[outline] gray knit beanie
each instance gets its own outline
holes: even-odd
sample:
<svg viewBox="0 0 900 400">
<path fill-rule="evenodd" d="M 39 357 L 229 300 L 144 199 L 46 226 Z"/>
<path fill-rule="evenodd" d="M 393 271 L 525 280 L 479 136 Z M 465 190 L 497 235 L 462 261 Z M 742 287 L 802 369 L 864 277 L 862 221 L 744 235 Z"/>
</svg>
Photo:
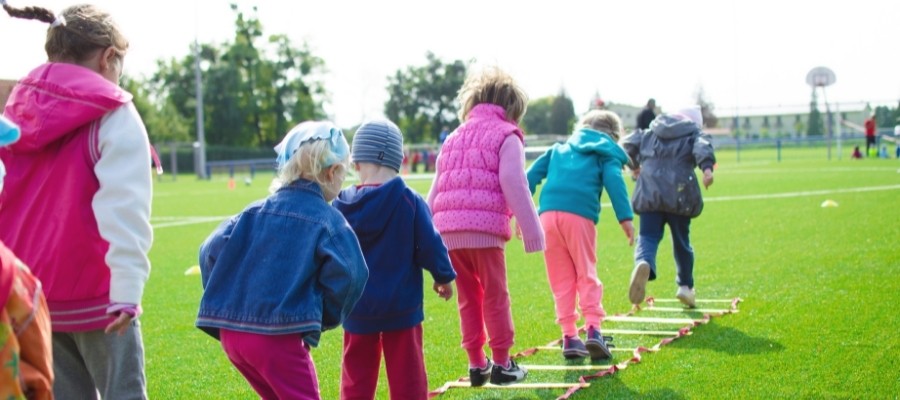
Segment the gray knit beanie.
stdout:
<svg viewBox="0 0 900 400">
<path fill-rule="evenodd" d="M 389 167 L 399 172 L 403 158 L 403 137 L 398 127 L 391 121 L 384 119 L 378 119 L 365 122 L 358 128 L 353 137 L 351 155 L 351 161 L 355 163 L 368 162 Z"/>
</svg>

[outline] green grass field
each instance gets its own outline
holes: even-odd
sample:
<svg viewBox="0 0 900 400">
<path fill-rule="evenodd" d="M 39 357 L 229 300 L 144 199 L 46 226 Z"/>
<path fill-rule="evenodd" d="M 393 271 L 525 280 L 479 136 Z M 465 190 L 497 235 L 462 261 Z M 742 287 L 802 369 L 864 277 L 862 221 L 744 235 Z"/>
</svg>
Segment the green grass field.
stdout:
<svg viewBox="0 0 900 400">
<path fill-rule="evenodd" d="M 741 298 L 740 313 L 719 317 L 655 353 L 644 353 L 643 361 L 611 376 L 591 381 L 591 386 L 576 393 L 572 399 L 623 398 L 896 398 L 899 392 L 900 320 L 895 314 L 900 298 L 900 202 L 900 160 L 826 160 L 821 148 L 812 156 L 799 155 L 777 163 L 773 153 L 743 152 L 739 163 L 734 152 L 720 151 L 714 186 L 704 192 L 707 202 L 703 213 L 692 225 L 692 242 L 696 255 L 695 276 L 698 299 Z M 217 342 L 193 326 L 201 293 L 200 277 L 185 275 L 185 270 L 197 263 L 198 246 L 221 219 L 242 209 L 248 202 L 266 196 L 269 175 L 262 174 L 250 185 L 228 190 L 224 176 L 202 182 L 188 176 L 156 183 L 154 205 L 155 240 L 151 254 L 153 268 L 144 299 L 143 328 L 150 396 L 156 399 L 254 399 L 255 393 L 230 364 Z M 509 283 L 517 332 L 514 352 L 545 344 L 559 337 L 541 253 L 524 254 L 521 243 L 513 238 L 507 249 Z M 455 299 L 445 303 L 430 291 L 430 282 L 426 279 L 425 353 L 431 389 L 466 375 L 467 362 L 460 340 Z M 627 295 L 633 253 L 606 203 L 598 227 L 598 273 L 605 286 L 604 306 L 610 315 L 629 311 Z M 340 329 L 324 333 L 321 345 L 313 351 L 323 399 L 338 399 L 342 335 Z M 564 390 L 501 390 L 461 388 L 448 390 L 441 399 L 554 399 Z M 668 234 L 660 248 L 658 279 L 648 285 L 648 296 L 674 298 L 674 268 Z M 527 382 L 575 382 L 579 375 L 572 371 L 532 371 Z M 660 338 L 637 336 L 616 336 L 614 343 L 621 348 L 655 344 Z M 559 352 L 543 351 L 521 362 L 527 364 L 564 364 Z M 424 195 L 431 181 L 417 180 L 408 183 Z M 827 198 L 836 201 L 840 207 L 824 209 L 821 205 Z M 632 328 L 622 323 L 606 322 L 602 328 Z M 386 383 L 382 380 L 377 398 L 387 399 Z M 615 363 L 631 355 L 615 353 Z"/>
</svg>

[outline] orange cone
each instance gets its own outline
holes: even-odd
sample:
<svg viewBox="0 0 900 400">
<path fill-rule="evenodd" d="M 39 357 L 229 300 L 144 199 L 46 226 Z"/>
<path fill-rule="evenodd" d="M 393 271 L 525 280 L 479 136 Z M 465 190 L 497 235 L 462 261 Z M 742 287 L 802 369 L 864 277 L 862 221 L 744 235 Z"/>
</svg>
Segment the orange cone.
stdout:
<svg viewBox="0 0 900 400">
<path fill-rule="evenodd" d="M 228 185 L 228 189 L 230 190 L 234 190 L 235 188 L 235 182 L 234 178 L 229 178 Z"/>
</svg>

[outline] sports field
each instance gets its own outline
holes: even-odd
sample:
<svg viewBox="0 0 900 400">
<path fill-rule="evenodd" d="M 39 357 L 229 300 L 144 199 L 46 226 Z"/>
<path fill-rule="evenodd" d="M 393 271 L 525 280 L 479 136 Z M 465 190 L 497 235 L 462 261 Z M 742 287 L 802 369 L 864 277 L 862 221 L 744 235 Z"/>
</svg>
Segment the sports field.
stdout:
<svg viewBox="0 0 900 400">
<path fill-rule="evenodd" d="M 644 353 L 642 361 L 607 377 L 594 380 L 571 399 L 626 398 L 896 398 L 900 392 L 900 318 L 896 317 L 900 294 L 900 159 L 826 160 L 823 148 L 804 156 L 777 162 L 771 156 L 744 151 L 738 163 L 735 152 L 719 151 L 714 185 L 704 193 L 707 202 L 703 214 L 692 224 L 692 240 L 696 255 L 695 278 L 698 299 L 742 299 L 735 314 L 717 317 L 654 353 Z M 255 393 L 227 360 L 217 342 L 193 326 L 201 294 L 200 275 L 185 275 L 186 270 L 197 263 L 197 247 L 222 219 L 241 210 L 248 202 L 266 196 L 270 175 L 261 174 L 247 187 L 239 175 L 235 189 L 228 190 L 227 177 L 219 176 L 207 182 L 186 175 L 173 182 L 170 177 L 156 183 L 153 214 L 155 237 L 151 257 L 153 268 L 144 299 L 143 327 L 150 397 L 157 399 L 254 399 Z M 524 255 L 521 243 L 513 238 L 507 249 L 508 275 L 517 337 L 513 353 L 540 346 L 559 338 L 541 253 Z M 425 353 L 431 389 L 467 375 L 467 360 L 461 348 L 455 299 L 445 303 L 430 291 L 431 281 L 426 277 Z M 628 312 L 627 291 L 633 256 L 606 200 L 598 226 L 598 273 L 606 288 L 603 303 L 609 315 Z M 342 335 L 340 329 L 324 333 L 320 346 L 313 351 L 323 399 L 338 399 Z M 566 392 L 560 389 L 487 389 L 453 388 L 439 399 L 553 399 Z M 648 285 L 648 295 L 661 299 L 675 298 L 674 269 L 668 233 L 660 249 L 658 279 Z M 590 371 L 534 371 L 530 373 L 526 383 L 575 382 Z M 661 340 L 653 336 L 612 335 L 618 348 L 649 347 Z M 545 350 L 523 360 L 521 364 L 566 365 L 559 352 Z M 431 181 L 410 179 L 409 184 L 424 195 Z M 606 322 L 602 329 L 633 328 L 623 323 Z M 613 364 L 631 357 L 631 353 L 615 351 Z M 681 312 L 676 316 L 699 318 L 702 312 Z M 386 385 L 381 384 L 378 399 L 388 399 Z M 838 207 L 821 207 L 825 200 L 834 200 Z"/>
</svg>

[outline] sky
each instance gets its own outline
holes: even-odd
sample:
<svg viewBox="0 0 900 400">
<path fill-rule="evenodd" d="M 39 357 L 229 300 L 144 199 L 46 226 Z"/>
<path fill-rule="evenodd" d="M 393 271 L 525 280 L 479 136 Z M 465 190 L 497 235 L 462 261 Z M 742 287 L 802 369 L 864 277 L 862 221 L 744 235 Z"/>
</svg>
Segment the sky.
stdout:
<svg viewBox="0 0 900 400">
<path fill-rule="evenodd" d="M 323 81 L 331 96 L 325 112 L 340 126 L 351 127 L 368 118 L 382 117 L 388 76 L 406 67 L 424 65 L 427 51 L 448 62 L 457 59 L 472 63 L 472 69 L 495 65 L 511 73 L 532 99 L 555 95 L 562 90 L 573 100 L 576 113 L 585 112 L 596 93 L 605 101 L 642 106 L 651 96 L 664 111 L 693 103 L 700 88 L 720 115 L 749 114 L 763 110 L 793 108 L 809 105 L 811 90 L 805 79 L 811 68 L 824 66 L 835 72 L 836 82 L 824 90 L 827 100 L 847 109 L 864 104 L 896 106 L 900 96 L 900 57 L 896 52 L 900 1 L 713 0 L 569 1 L 458 0 L 443 2 L 404 0 L 301 1 L 267 0 L 158 0 L 150 1 L 92 0 L 112 14 L 131 43 L 125 64 L 125 74 L 138 77 L 151 75 L 158 59 L 182 58 L 189 53 L 195 37 L 202 43 L 221 43 L 233 40 L 235 14 L 228 5 L 234 3 L 246 14 L 255 6 L 265 34 L 287 34 L 296 46 L 305 41 L 329 69 Z M 47 59 L 43 47 L 47 25 L 38 22 L 14 19 L 0 13 L 1 79 L 17 79 Z M 40 5 L 57 12 L 74 2 L 53 0 L 6 0 L 12 6 Z"/>
</svg>

